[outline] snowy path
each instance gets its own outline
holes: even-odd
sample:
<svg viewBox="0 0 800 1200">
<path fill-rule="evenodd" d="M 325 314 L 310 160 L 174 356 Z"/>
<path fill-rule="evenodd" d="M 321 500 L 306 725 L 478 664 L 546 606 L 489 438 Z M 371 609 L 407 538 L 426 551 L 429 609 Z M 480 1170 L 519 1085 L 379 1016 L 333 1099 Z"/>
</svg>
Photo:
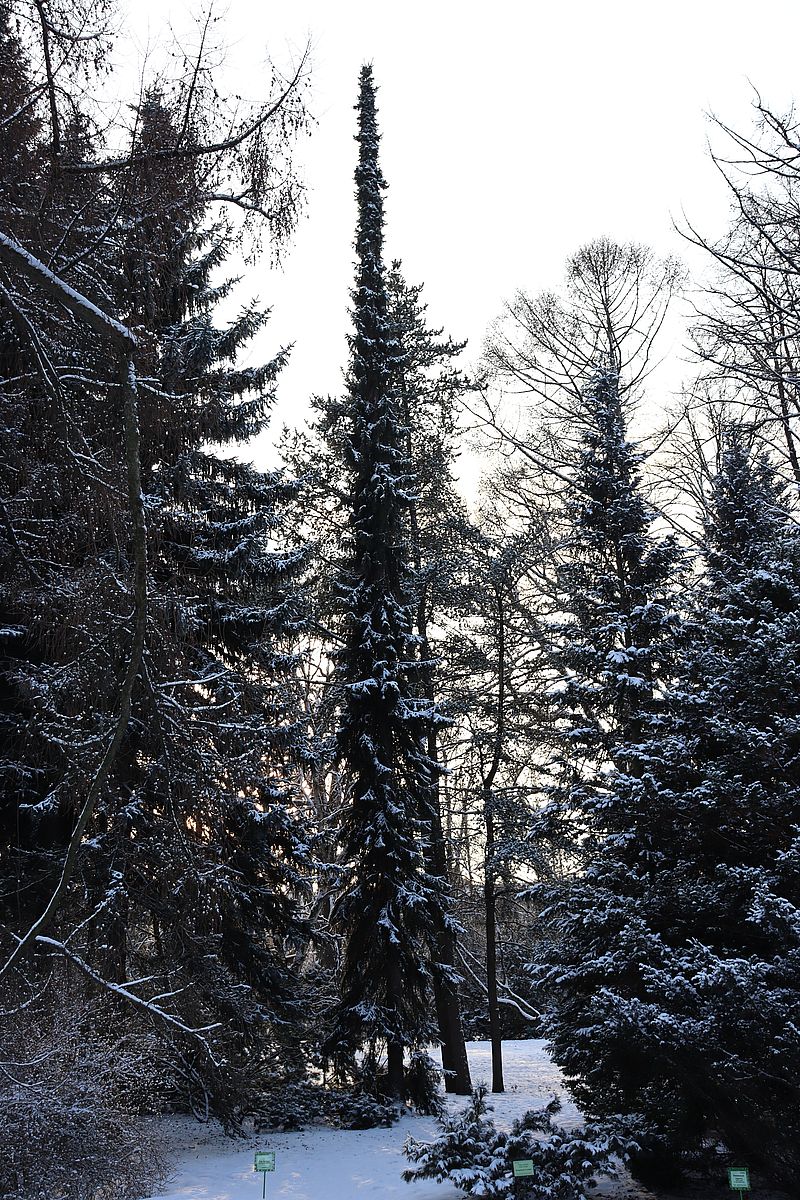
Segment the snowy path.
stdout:
<svg viewBox="0 0 800 1200">
<path fill-rule="evenodd" d="M 401 1149 L 407 1134 L 427 1139 L 435 1133 L 434 1119 L 409 1116 L 392 1128 L 354 1131 L 313 1128 L 302 1132 L 265 1134 L 249 1140 L 231 1141 L 216 1131 L 185 1118 L 175 1120 L 177 1139 L 175 1173 L 166 1190 L 153 1200 L 261 1200 L 262 1177 L 253 1172 L 254 1149 L 276 1150 L 276 1171 L 267 1175 L 267 1200 L 365 1200 L 369 1197 L 403 1197 L 407 1200 L 463 1200 L 463 1194 L 450 1186 L 427 1181 L 410 1185 L 402 1181 L 401 1172 L 407 1164 Z M 504 1042 L 506 1094 L 491 1098 L 497 1123 L 503 1127 L 530 1108 L 547 1101 L 554 1092 L 563 1092 L 558 1071 L 549 1059 L 540 1040 Z M 491 1080 L 490 1047 L 486 1041 L 468 1045 L 473 1083 Z M 566 1125 L 578 1119 L 576 1110 L 566 1099 L 559 1119 Z M 451 1099 L 453 1108 L 464 1103 L 459 1097 Z M 632 1195 L 626 1187 L 615 1194 Z"/>
<path fill-rule="evenodd" d="M 401 1148 L 406 1134 L 411 1131 L 422 1136 L 433 1131 L 433 1122 L 405 1120 L 391 1130 L 346 1131 L 317 1129 L 304 1132 L 264 1135 L 249 1143 L 202 1145 L 180 1157 L 177 1174 L 163 1194 L 163 1200 L 262 1200 L 262 1178 L 253 1171 L 253 1148 L 267 1148 L 276 1150 L 276 1171 L 267 1175 L 267 1200 L 353 1200 L 364 1197 L 405 1197 L 409 1200 L 453 1200 L 460 1195 L 455 1189 L 434 1184 L 406 1185 L 400 1174 L 406 1164 Z"/>
</svg>

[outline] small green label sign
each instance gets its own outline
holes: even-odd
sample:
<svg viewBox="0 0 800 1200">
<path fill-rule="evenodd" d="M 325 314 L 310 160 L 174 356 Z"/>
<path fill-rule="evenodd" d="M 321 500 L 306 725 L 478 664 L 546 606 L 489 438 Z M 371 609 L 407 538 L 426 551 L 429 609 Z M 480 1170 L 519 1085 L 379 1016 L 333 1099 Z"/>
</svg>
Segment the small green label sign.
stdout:
<svg viewBox="0 0 800 1200">
<path fill-rule="evenodd" d="M 527 1159 L 521 1160 L 512 1160 L 513 1177 L 530 1177 L 534 1175 L 534 1169 L 533 1160 Z"/>
<path fill-rule="evenodd" d="M 730 1188 L 736 1190 L 750 1190 L 749 1168 L 741 1167 L 730 1167 L 728 1171 Z"/>
<path fill-rule="evenodd" d="M 254 1170 L 258 1172 L 275 1172 L 275 1151 L 262 1151 L 255 1153 Z"/>
</svg>

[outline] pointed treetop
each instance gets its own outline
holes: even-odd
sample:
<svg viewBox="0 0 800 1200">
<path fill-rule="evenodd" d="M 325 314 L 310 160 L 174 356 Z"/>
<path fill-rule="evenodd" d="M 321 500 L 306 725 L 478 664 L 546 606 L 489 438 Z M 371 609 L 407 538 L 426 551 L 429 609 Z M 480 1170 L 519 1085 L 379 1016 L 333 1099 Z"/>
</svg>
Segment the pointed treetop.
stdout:
<svg viewBox="0 0 800 1200">
<path fill-rule="evenodd" d="M 356 108 L 358 115 L 358 130 L 355 136 L 360 146 L 358 163 L 355 173 L 356 191 L 359 213 L 356 240 L 356 250 L 362 260 L 367 256 L 372 262 L 373 267 L 383 268 L 380 262 L 382 253 L 384 216 L 382 194 L 387 185 L 379 166 L 378 155 L 380 140 L 377 118 L 376 91 L 371 64 L 365 64 L 360 71 L 359 96 Z"/>
<path fill-rule="evenodd" d="M 706 520 L 707 566 L 716 587 L 724 580 L 730 580 L 731 559 L 743 567 L 761 559 L 764 546 L 780 542 L 780 532 L 787 530 L 786 519 L 787 513 L 782 483 L 765 449 L 759 445 L 756 427 L 732 421 L 723 432 L 719 468 L 711 487 L 710 510 Z"/>
</svg>

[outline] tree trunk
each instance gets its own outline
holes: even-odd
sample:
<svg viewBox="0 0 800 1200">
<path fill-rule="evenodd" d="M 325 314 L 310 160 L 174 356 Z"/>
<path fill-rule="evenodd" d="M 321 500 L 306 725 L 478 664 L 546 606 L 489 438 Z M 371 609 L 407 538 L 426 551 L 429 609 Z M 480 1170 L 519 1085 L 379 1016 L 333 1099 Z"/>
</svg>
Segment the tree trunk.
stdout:
<svg viewBox="0 0 800 1200">
<path fill-rule="evenodd" d="M 504 1093 L 501 1029 L 497 987 L 497 931 L 494 857 L 496 844 L 493 801 L 493 786 L 499 769 L 505 729 L 505 608 L 500 581 L 495 581 L 495 595 L 497 610 L 497 644 L 498 678 L 497 712 L 493 753 L 489 769 L 483 780 L 483 806 L 485 830 L 484 890 L 485 912 L 487 996 L 492 1060 L 492 1092 Z"/>
<path fill-rule="evenodd" d="M 471 1091 L 470 1071 L 462 1025 L 459 999 L 455 984 L 438 972 L 434 975 L 434 990 L 440 1039 L 445 1088 L 447 1093 L 458 1095 L 469 1095 Z M 453 935 L 445 932 L 439 949 L 440 959 L 446 966 L 455 968 L 453 961 L 455 945 Z"/>
<path fill-rule="evenodd" d="M 399 1039 L 388 1037 L 387 1042 L 387 1095 L 399 1104 L 403 1104 L 405 1097 L 404 1062 L 404 1045 Z M 388 997 L 389 1007 L 394 1010 L 396 1027 L 400 1021 L 402 981 L 397 955 L 390 946 L 387 956 L 388 960 Z"/>
<path fill-rule="evenodd" d="M 456 970 L 456 941 L 454 932 L 448 927 L 443 914 L 437 930 L 434 950 L 437 964 L 441 964 L 444 969 L 440 971 L 434 963 L 433 982 L 446 1092 L 458 1095 L 469 1095 L 471 1091 L 471 1078 L 461 1018 L 460 1003 L 457 986 L 452 980 L 452 975 Z M 425 854 L 429 857 L 428 871 L 448 882 L 445 840 L 442 827 L 438 782 L 431 787 L 430 842 Z M 429 734 L 429 756 L 436 760 L 437 751 L 435 730 Z"/>
<path fill-rule="evenodd" d="M 388 1041 L 387 1046 L 387 1090 L 389 1098 L 400 1104 L 404 1102 L 404 1048 L 402 1043 L 397 1041 Z"/>
<path fill-rule="evenodd" d="M 496 896 L 494 883 L 493 860 L 495 845 L 494 820 L 491 808 L 491 795 L 488 791 L 484 797 L 484 812 L 486 831 L 486 852 L 484 889 L 485 911 L 487 998 L 492 1061 L 492 1093 L 504 1093 L 502 1045 L 497 983 L 497 945 Z"/>
</svg>

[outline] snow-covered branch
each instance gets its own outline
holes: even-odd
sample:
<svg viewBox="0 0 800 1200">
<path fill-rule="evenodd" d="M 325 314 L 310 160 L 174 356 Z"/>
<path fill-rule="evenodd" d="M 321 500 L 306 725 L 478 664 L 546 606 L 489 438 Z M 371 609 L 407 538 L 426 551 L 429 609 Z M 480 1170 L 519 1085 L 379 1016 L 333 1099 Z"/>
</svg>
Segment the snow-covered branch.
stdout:
<svg viewBox="0 0 800 1200">
<path fill-rule="evenodd" d="M 134 633 L 127 669 L 120 690 L 118 712 L 112 735 L 93 778 L 68 845 L 59 881 L 45 909 L 20 940 L 0 970 L 0 979 L 43 933 L 61 902 L 74 872 L 85 830 L 109 778 L 130 719 L 133 690 L 140 671 L 144 647 L 147 615 L 147 564 L 145 512 L 141 487 L 140 442 L 136 377 L 133 355 L 136 344 L 133 334 L 123 325 L 97 308 L 94 304 L 52 273 L 46 266 L 11 239 L 0 233 L 0 260 L 40 286 L 47 294 L 64 304 L 81 320 L 110 340 L 120 356 L 120 381 L 123 400 L 123 419 L 129 506 L 133 533 L 134 579 Z"/>
<path fill-rule="evenodd" d="M 11 270 L 17 272 L 39 287 L 52 299 L 64 305 L 78 318 L 123 351 L 132 351 L 136 345 L 136 338 L 130 329 L 98 308 L 95 304 L 53 273 L 46 265 L 6 234 L 0 232 L 0 262 Z"/>
<path fill-rule="evenodd" d="M 176 1016 L 168 1012 L 152 1001 L 136 995 L 131 989 L 132 985 L 118 984 L 105 979 L 86 962 L 62 942 L 42 935 L 37 935 L 34 941 L 64 956 L 97 985 L 181 1032 L 198 1040 L 211 1056 L 207 1041 L 202 1035 L 220 1027 L 218 1022 L 200 1027 L 194 1027 L 187 1025 Z"/>
</svg>

